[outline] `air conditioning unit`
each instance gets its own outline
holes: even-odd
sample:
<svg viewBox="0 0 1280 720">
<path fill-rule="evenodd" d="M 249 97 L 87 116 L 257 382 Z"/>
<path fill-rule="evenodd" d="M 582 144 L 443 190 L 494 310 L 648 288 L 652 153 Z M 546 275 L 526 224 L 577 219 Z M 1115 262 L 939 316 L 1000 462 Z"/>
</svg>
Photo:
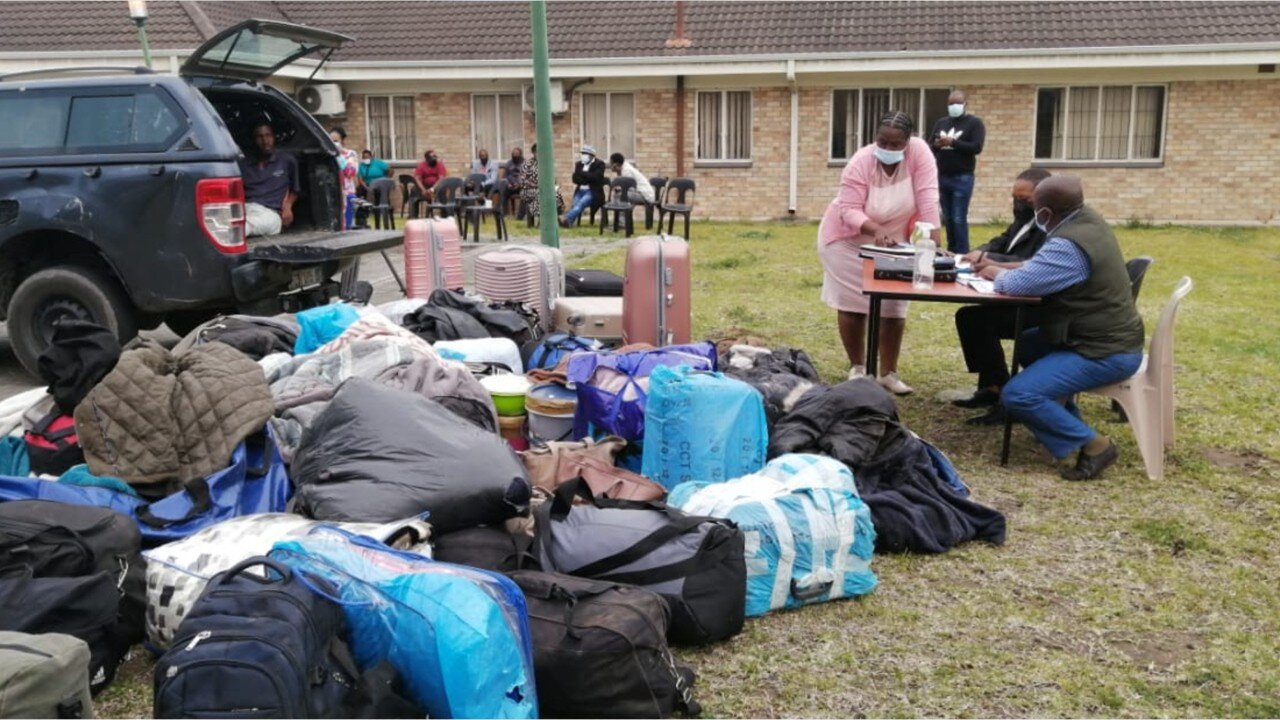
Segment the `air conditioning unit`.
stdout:
<svg viewBox="0 0 1280 720">
<path fill-rule="evenodd" d="M 313 115 L 344 115 L 346 110 L 344 97 L 340 85 L 335 83 L 324 83 L 305 86 L 296 92 L 296 98 L 299 104 L 308 112 Z"/>
<path fill-rule="evenodd" d="M 559 81 L 550 81 L 550 99 L 551 111 L 553 115 L 559 115 L 568 111 L 569 107 L 568 100 L 565 96 L 563 83 Z M 523 108 L 525 112 L 534 113 L 536 104 L 533 84 L 526 84 L 523 88 L 522 96 L 523 100 Z"/>
</svg>

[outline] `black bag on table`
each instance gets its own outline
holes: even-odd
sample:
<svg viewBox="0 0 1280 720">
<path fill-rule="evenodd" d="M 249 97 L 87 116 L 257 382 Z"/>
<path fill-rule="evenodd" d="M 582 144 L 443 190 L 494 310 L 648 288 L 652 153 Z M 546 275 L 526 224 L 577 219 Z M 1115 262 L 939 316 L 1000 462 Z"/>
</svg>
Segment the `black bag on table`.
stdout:
<svg viewBox="0 0 1280 720">
<path fill-rule="evenodd" d="M 621 297 L 623 293 L 624 278 L 610 271 L 591 269 L 568 269 L 565 273 L 565 296 Z"/>
<path fill-rule="evenodd" d="M 173 645 L 157 662 L 154 674 L 154 713 L 157 718 L 198 717 L 313 718 L 350 717 L 350 701 L 357 689 L 360 677 L 342 640 L 346 628 L 341 606 L 310 589 L 311 583 L 333 592 L 322 579 L 310 578 L 305 583 L 289 567 L 265 557 L 254 557 L 212 578 L 183 621 Z M 259 567 L 265 569 L 265 576 L 247 571 Z"/>
<path fill-rule="evenodd" d="M 132 635 L 119 622 L 120 593 L 115 576 L 106 572 L 74 577 L 34 577 L 30 566 L 12 565 L 0 570 L 0 629 L 33 634 L 60 633 L 81 639 L 89 646 L 90 654 L 89 674 L 91 691 L 96 695 L 113 680 L 130 647 L 140 638 Z"/>
<path fill-rule="evenodd" d="M 700 713 L 700 706 L 692 699 L 693 671 L 675 661 L 665 639 L 671 614 L 665 601 L 653 592 L 633 586 L 536 571 L 520 571 L 509 574 L 525 594 L 532 640 L 540 716 L 553 718 L 636 717 L 669 717 L 678 712 L 693 718 Z"/>
<path fill-rule="evenodd" d="M 525 535 L 515 535 L 500 527 L 483 526 L 450 532 L 433 538 L 433 560 L 504 573 L 524 569 L 539 569 L 538 561 L 531 552 L 532 539 Z"/>
<path fill-rule="evenodd" d="M 649 588 L 662 596 L 670 607 L 672 620 L 668 636 L 673 643 L 704 644 L 729 638 L 742 631 L 745 617 L 746 574 L 743 533 L 729 520 L 689 515 L 662 502 L 621 501 L 593 497 L 587 484 L 580 477 L 558 486 L 553 499 L 535 509 L 537 557 L 543 569 L 608 582 L 629 584 Z M 575 496 L 588 500 L 588 504 L 574 505 Z"/>
</svg>

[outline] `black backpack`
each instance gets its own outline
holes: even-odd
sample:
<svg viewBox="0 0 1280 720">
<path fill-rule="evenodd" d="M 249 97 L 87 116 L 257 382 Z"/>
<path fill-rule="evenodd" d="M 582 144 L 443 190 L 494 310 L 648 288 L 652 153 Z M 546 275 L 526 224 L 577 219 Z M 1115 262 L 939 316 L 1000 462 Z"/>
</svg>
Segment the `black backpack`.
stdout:
<svg viewBox="0 0 1280 720">
<path fill-rule="evenodd" d="M 557 718 L 630 717 L 668 717 L 678 712 L 694 718 L 701 708 L 692 698 L 693 670 L 677 663 L 665 641 L 670 612 L 664 600 L 653 592 L 637 587 L 544 572 L 520 571 L 509 575 L 525 594 L 532 640 L 540 716 Z"/>
<path fill-rule="evenodd" d="M 157 662 L 154 677 L 154 713 L 157 718 L 198 717 L 324 718 L 353 716 L 349 703 L 360 678 L 342 640 L 345 625 L 341 607 L 311 589 L 313 584 L 332 595 L 337 594 L 320 580 L 311 578 L 304 582 L 288 567 L 266 557 L 255 557 L 213 577 L 182 623 L 171 648 Z M 266 568 L 266 577 L 245 571 L 258 566 Z"/>
<path fill-rule="evenodd" d="M 0 629 L 33 634 L 59 633 L 72 636 L 84 641 L 90 648 L 89 676 L 91 693 L 97 694 L 111 682 L 130 648 L 138 638 L 131 635 L 118 621 L 120 598 L 116 577 L 105 572 L 73 577 L 34 577 L 30 566 L 11 565 L 0 571 Z"/>
<path fill-rule="evenodd" d="M 503 573 L 523 569 L 539 569 L 538 561 L 531 552 L 532 539 L 526 535 L 515 535 L 501 527 L 481 526 L 450 532 L 433 538 L 433 559 L 440 561 Z"/>
<path fill-rule="evenodd" d="M 97 692 L 113 677 L 129 646 L 143 638 L 146 602 L 145 595 L 145 563 L 140 553 L 141 537 L 137 525 L 127 516 L 105 508 L 73 505 L 44 500 L 22 500 L 0 503 L 0 568 L 27 567 L 33 580 L 52 578 L 82 578 L 102 574 L 107 575 L 115 592 L 116 626 L 96 641 L 86 638 L 97 666 L 91 674 L 93 691 Z"/>
<path fill-rule="evenodd" d="M 673 643 L 704 644 L 726 639 L 742 632 L 745 616 L 746 574 L 744 535 L 731 520 L 690 515 L 660 502 L 625 501 L 594 497 L 587 483 L 578 477 L 557 487 L 554 498 L 535 509 L 537 556 L 542 569 L 608 582 L 652 588 L 669 604 L 672 619 L 668 637 Z M 588 500 L 587 504 L 573 504 L 576 497 Z"/>
</svg>

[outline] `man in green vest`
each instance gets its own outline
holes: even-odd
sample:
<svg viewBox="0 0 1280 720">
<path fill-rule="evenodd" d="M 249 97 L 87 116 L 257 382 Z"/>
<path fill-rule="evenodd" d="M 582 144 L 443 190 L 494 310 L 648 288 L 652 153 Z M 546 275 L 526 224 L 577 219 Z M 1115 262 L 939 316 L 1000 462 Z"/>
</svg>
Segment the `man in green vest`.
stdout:
<svg viewBox="0 0 1280 720">
<path fill-rule="evenodd" d="M 1003 388 L 1000 401 L 1013 417 L 1027 426 L 1061 464 L 1060 475 L 1069 480 L 1094 480 L 1119 457 L 1115 444 L 1086 425 L 1071 399 L 1076 393 L 1118 382 L 1135 374 L 1143 359 L 1144 328 L 1133 299 L 1123 255 L 1109 226 L 1101 216 L 1085 205 L 1081 183 L 1077 177 L 1060 175 L 1043 180 L 1034 192 L 1035 222 L 1048 238 L 1037 254 L 1019 268 L 979 267 L 980 275 L 995 281 L 995 289 L 1002 294 L 1043 297 L 1039 327 L 1026 331 L 1021 338 L 1019 361 L 1026 367 Z M 1069 457 L 1078 451 L 1074 464 Z"/>
</svg>

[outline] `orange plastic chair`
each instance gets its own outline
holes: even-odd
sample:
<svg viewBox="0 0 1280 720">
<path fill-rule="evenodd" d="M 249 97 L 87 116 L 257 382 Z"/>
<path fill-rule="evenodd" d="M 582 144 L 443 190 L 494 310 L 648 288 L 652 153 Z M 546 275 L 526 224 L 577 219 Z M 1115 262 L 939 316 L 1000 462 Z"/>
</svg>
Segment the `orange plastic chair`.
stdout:
<svg viewBox="0 0 1280 720">
<path fill-rule="evenodd" d="M 1121 382 L 1087 391 L 1114 399 L 1125 411 L 1134 434 L 1149 478 L 1157 481 L 1163 478 L 1165 447 L 1173 447 L 1175 439 L 1174 415 L 1173 354 L 1174 325 L 1180 303 L 1193 287 L 1192 279 L 1184 276 L 1177 283 L 1170 299 L 1163 307 L 1147 353 L 1138 371 L 1131 377 Z"/>
</svg>

